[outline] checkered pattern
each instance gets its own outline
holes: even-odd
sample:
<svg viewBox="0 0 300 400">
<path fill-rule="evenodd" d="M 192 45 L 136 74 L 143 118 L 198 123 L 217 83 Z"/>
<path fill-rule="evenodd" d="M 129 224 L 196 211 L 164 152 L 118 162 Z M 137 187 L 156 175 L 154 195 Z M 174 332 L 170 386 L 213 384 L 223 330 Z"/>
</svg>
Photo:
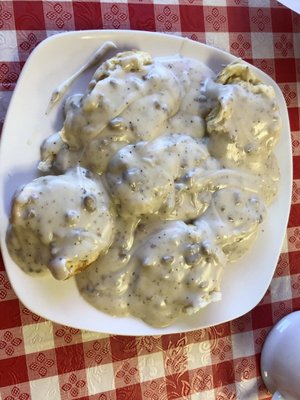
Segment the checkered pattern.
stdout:
<svg viewBox="0 0 300 400">
<path fill-rule="evenodd" d="M 251 400 L 272 398 L 261 381 L 259 365 L 261 348 L 268 333 L 275 322 L 292 311 L 300 309 L 300 121 L 299 117 L 300 95 L 300 17 L 273 0 L 123 0 L 115 3 L 109 0 L 69 1 L 0 1 L 0 122 L 2 123 L 21 68 L 31 52 L 43 39 L 60 31 L 84 29 L 131 29 L 170 32 L 221 48 L 254 64 L 277 81 L 287 102 L 292 132 L 294 171 L 292 206 L 286 237 L 275 275 L 268 290 L 259 305 L 242 317 L 225 324 L 184 334 L 167 335 L 156 337 L 134 337 L 110 336 L 81 331 L 49 322 L 32 313 L 19 302 L 12 290 L 3 266 L 0 261 L 0 400 L 47 400 L 70 399 L 110 400 L 121 399 L 146 400 L 183 399 L 198 400 L 227 399 Z"/>
</svg>

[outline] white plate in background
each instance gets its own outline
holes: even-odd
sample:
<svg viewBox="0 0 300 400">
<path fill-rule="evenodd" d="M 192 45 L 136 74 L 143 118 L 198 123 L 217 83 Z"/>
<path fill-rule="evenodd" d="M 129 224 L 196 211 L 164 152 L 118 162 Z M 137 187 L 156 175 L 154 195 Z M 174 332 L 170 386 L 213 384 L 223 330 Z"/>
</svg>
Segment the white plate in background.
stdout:
<svg viewBox="0 0 300 400">
<path fill-rule="evenodd" d="M 57 281 L 50 276 L 34 278 L 25 274 L 11 259 L 6 248 L 5 238 L 12 196 L 19 185 L 27 183 L 37 176 L 37 166 L 40 146 L 43 140 L 61 127 L 63 121 L 62 112 L 63 101 L 49 115 L 45 115 L 50 96 L 54 88 L 77 70 L 102 43 L 108 40 L 114 41 L 120 50 L 134 48 L 150 52 L 154 56 L 173 55 L 177 53 L 202 61 L 217 73 L 224 65 L 234 61 L 236 57 L 217 49 L 180 37 L 156 33 L 137 31 L 81 31 L 58 34 L 43 41 L 33 52 L 23 68 L 11 101 L 3 129 L 0 158 L 0 229 L 2 253 L 10 282 L 15 292 L 25 306 L 35 313 L 47 319 L 66 325 L 87 330 L 126 335 L 152 335 L 182 332 L 215 325 L 235 318 L 249 311 L 261 300 L 271 281 L 278 259 L 285 234 L 290 207 L 292 180 L 292 158 L 289 120 L 283 95 L 275 82 L 261 71 L 252 66 L 257 76 L 266 83 L 274 87 L 280 109 L 283 125 L 282 135 L 276 149 L 276 153 L 282 177 L 277 198 L 268 210 L 268 216 L 262 227 L 257 240 L 247 255 L 237 263 L 227 265 L 221 285 L 222 301 L 211 304 L 192 317 L 187 317 L 166 328 L 156 329 L 133 317 L 116 318 L 103 313 L 92 306 L 83 299 L 78 292 L 74 278 L 64 281 Z M 67 94 L 84 91 L 93 71 L 91 71 L 79 79 Z"/>
</svg>

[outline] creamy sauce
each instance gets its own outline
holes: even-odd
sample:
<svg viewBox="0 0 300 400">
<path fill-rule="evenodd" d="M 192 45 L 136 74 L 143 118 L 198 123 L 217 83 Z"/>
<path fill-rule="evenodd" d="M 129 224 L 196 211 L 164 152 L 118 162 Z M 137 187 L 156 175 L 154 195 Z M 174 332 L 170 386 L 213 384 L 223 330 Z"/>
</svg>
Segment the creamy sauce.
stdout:
<svg viewBox="0 0 300 400">
<path fill-rule="evenodd" d="M 93 76 L 86 93 L 71 96 L 65 103 L 65 120 L 61 131 L 50 136 L 42 145 L 39 169 L 48 175 L 31 182 L 15 195 L 8 237 L 9 250 L 16 261 L 27 272 L 39 272 L 49 268 L 56 279 L 64 279 L 81 271 L 76 277 L 79 291 L 91 304 L 103 311 L 118 316 L 133 315 L 154 326 L 167 326 L 181 316 L 194 314 L 211 302 L 221 300 L 220 283 L 228 262 L 237 260 L 250 248 L 257 235 L 258 229 L 266 214 L 266 206 L 272 202 L 278 190 L 279 172 L 273 150 L 280 132 L 280 119 L 273 89 L 263 84 L 242 64 L 230 64 L 216 77 L 210 69 L 200 62 L 179 56 L 152 58 L 147 52 L 123 52 L 100 65 Z M 88 201 L 83 192 L 89 193 Z"/>
</svg>

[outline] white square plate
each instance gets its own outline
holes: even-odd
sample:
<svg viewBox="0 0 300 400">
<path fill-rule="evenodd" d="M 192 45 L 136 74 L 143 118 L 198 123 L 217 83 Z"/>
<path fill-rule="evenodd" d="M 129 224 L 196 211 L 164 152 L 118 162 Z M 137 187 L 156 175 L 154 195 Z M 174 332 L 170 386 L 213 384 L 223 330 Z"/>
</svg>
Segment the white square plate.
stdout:
<svg viewBox="0 0 300 400">
<path fill-rule="evenodd" d="M 134 318 L 115 318 L 100 312 L 89 304 L 79 295 L 74 278 L 63 282 L 54 280 L 51 276 L 34 278 L 27 275 L 11 260 L 6 247 L 5 238 L 12 196 L 18 186 L 28 182 L 37 176 L 37 165 L 39 158 L 39 149 L 43 140 L 62 126 L 62 103 L 48 115 L 44 115 L 50 96 L 54 88 L 77 70 L 102 43 L 108 40 L 114 41 L 120 50 L 133 48 L 148 51 L 154 56 L 171 55 L 178 53 L 201 61 L 217 72 L 225 65 L 235 60 L 234 56 L 208 46 L 179 37 L 157 33 L 130 31 L 106 31 L 82 31 L 65 33 L 53 36 L 42 42 L 33 52 L 26 63 L 19 79 L 10 104 L 3 131 L 0 162 L 0 197 L 1 243 L 5 266 L 11 283 L 17 295 L 27 308 L 47 319 L 76 328 L 109 333 L 129 335 L 145 335 L 174 333 L 212 326 L 235 318 L 249 311 L 260 301 L 271 281 L 280 252 L 286 229 L 290 206 L 292 174 L 292 157 L 288 114 L 283 96 L 279 88 L 272 79 L 259 70 L 253 67 L 258 77 L 266 83 L 274 87 L 281 113 L 283 129 L 281 138 L 276 150 L 282 177 L 278 197 L 269 209 L 267 219 L 263 225 L 257 241 L 249 253 L 238 263 L 228 265 L 221 286 L 223 296 L 221 302 L 213 303 L 192 317 L 188 317 L 167 328 L 155 329 Z M 93 70 L 80 78 L 68 94 L 84 90 Z"/>
</svg>

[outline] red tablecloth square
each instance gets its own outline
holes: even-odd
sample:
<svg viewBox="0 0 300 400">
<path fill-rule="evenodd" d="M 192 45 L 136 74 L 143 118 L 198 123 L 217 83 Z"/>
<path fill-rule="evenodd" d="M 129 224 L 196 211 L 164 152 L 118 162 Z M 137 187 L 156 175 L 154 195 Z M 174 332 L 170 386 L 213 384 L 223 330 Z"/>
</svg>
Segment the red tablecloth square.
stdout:
<svg viewBox="0 0 300 400">
<path fill-rule="evenodd" d="M 74 1 L 73 4 L 74 16 L 75 28 L 76 30 L 87 29 L 102 29 L 102 21 L 101 8 L 99 3 L 93 2 L 84 2 Z"/>
<path fill-rule="evenodd" d="M 15 25 L 17 30 L 41 30 L 45 29 L 45 25 L 43 5 L 43 1 L 15 1 L 13 2 L 15 21 Z"/>
<path fill-rule="evenodd" d="M 28 377 L 26 359 L 25 355 L 16 357 L 7 358 L 0 360 L 0 388 L 3 387 L 13 385 L 17 383 L 20 383 L 28 381 Z"/>
<path fill-rule="evenodd" d="M 253 329 L 256 329 L 267 326 L 271 326 L 273 324 L 272 313 L 272 308 L 271 304 L 262 304 L 264 305 L 259 305 L 253 310 L 252 315 L 252 319 Z"/>
<path fill-rule="evenodd" d="M 291 210 L 288 226 L 291 227 L 295 227 L 300 225 L 300 204 L 294 204 L 294 205 Z"/>
<path fill-rule="evenodd" d="M 234 364 L 232 360 L 230 361 L 226 361 L 215 364 L 212 365 L 212 369 L 213 377 L 214 387 L 216 387 L 228 385 L 234 382 L 235 381 L 234 368 Z"/>
<path fill-rule="evenodd" d="M 276 80 L 278 83 L 295 81 L 296 79 L 296 68 L 294 58 L 277 58 L 275 61 Z"/>
<path fill-rule="evenodd" d="M 249 8 L 240 6 L 241 7 L 227 7 L 228 23 L 229 32 L 249 32 L 250 30 L 249 15 Z"/>
<path fill-rule="evenodd" d="M 6 329 L 19 326 L 21 323 L 20 312 L 19 301 L 16 299 L 12 299 L 14 300 L 9 300 L 5 302 L 0 302 L 0 313 L 1 325 L 1 329 Z"/>
<path fill-rule="evenodd" d="M 300 179 L 300 156 L 294 156 L 293 161 L 293 167 L 294 175 L 295 179 Z M 292 222 L 289 223 L 292 224 Z M 297 111 L 296 109 L 295 111 Z"/>
<path fill-rule="evenodd" d="M 199 32 L 203 31 L 204 25 L 204 20 L 203 9 L 199 7 L 192 5 L 181 5 L 180 8 L 181 23 L 181 27 L 182 31 L 189 32 L 193 31 L 195 32 Z"/>
<path fill-rule="evenodd" d="M 85 369 L 84 355 L 83 344 L 76 344 L 72 345 L 61 347 L 55 349 L 56 357 L 58 372 L 60 374 L 69 372 L 74 370 L 74 366 L 76 370 Z"/>
<path fill-rule="evenodd" d="M 131 29 L 151 31 L 155 31 L 155 17 L 154 8 L 153 4 L 128 4 L 128 9 L 130 21 Z"/>
<path fill-rule="evenodd" d="M 110 341 L 111 348 L 112 354 L 112 360 L 114 361 L 118 361 L 137 356 L 137 349 L 136 344 L 135 337 L 129 336 L 121 336 L 117 335 L 119 336 L 111 336 Z"/>
<path fill-rule="evenodd" d="M 291 252 L 288 254 L 289 262 L 290 273 L 293 274 L 299 273 L 300 259 L 300 249 L 299 251 L 295 251 Z"/>
<path fill-rule="evenodd" d="M 300 127 L 299 112 L 299 108 L 288 108 L 288 110 L 290 125 L 291 130 L 295 131 L 299 131 Z M 294 175 L 294 179 L 298 179 L 300 175 L 300 171 L 299 168 L 296 168 L 299 162 L 299 161 L 296 156 L 296 160 L 294 160 L 295 166 L 294 170 L 293 171 Z"/>
<path fill-rule="evenodd" d="M 292 19 L 291 11 L 288 9 L 284 7 L 280 8 L 271 8 L 272 22 L 272 28 L 273 32 L 285 32 L 285 33 L 294 31 L 293 30 Z"/>
</svg>

